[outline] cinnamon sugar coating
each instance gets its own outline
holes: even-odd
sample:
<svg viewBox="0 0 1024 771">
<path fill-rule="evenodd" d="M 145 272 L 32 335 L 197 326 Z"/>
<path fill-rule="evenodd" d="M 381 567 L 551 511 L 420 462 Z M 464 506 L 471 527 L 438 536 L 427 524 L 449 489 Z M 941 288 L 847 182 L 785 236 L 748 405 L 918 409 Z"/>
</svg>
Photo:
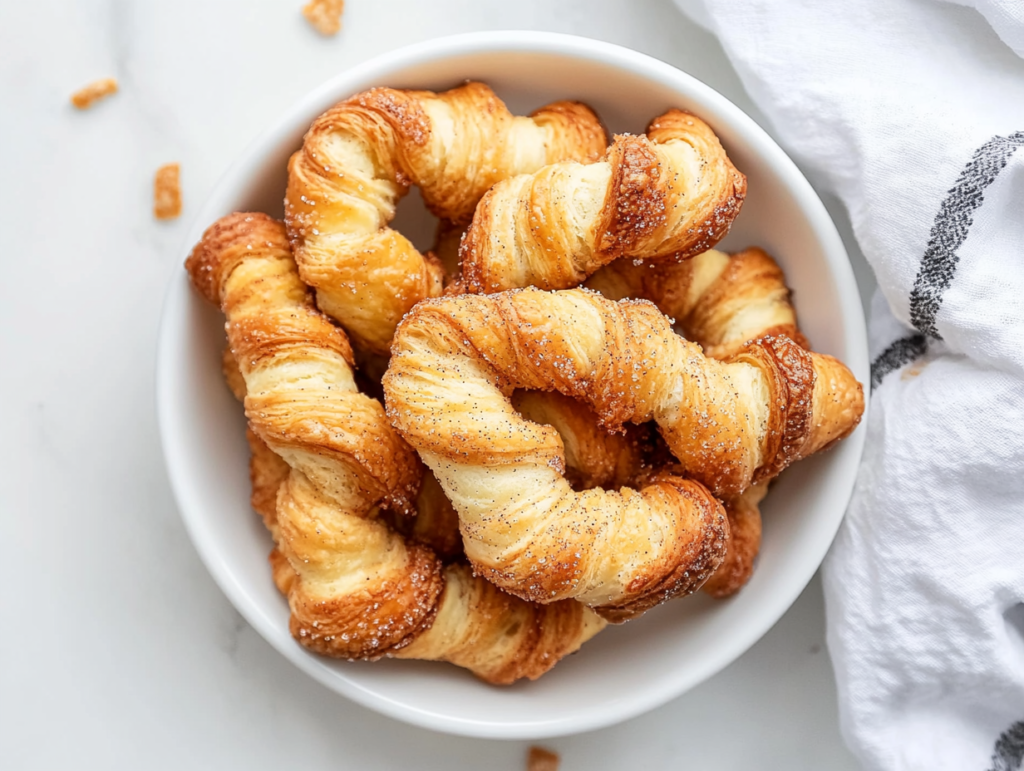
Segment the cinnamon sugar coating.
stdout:
<svg viewBox="0 0 1024 771">
<path fill-rule="evenodd" d="M 739 353 L 748 343 L 765 336 L 786 336 L 805 349 L 810 347 L 799 328 L 783 272 L 774 259 L 761 249 L 753 247 L 732 255 L 710 250 L 684 262 L 656 261 L 638 263 L 626 259 L 613 262 L 590 277 L 586 284 L 610 299 L 643 298 L 650 300 L 675 321 L 677 327 L 686 338 L 701 345 L 706 355 L 725 360 Z M 731 596 L 749 580 L 760 545 L 761 523 L 759 504 L 767 491 L 766 484 L 758 484 L 736 497 L 723 501 L 730 523 L 730 534 L 725 561 L 701 589 L 718 598 Z M 804 429 L 797 422 L 792 431 L 799 432 Z M 761 471 L 761 476 L 771 476 L 769 469 Z M 785 451 L 777 457 L 786 458 Z"/>
<path fill-rule="evenodd" d="M 341 323 L 358 347 L 380 353 L 386 352 L 398 321 L 419 300 L 441 294 L 443 270 L 437 259 L 420 254 L 408 240 L 388 227 L 399 201 L 411 185 L 418 185 L 429 209 L 444 220 L 467 222 L 480 198 L 497 181 L 563 160 L 594 161 L 606 150 L 606 136 L 596 116 L 585 106 L 572 102 L 555 102 L 526 117 L 514 117 L 491 89 L 480 83 L 470 83 L 443 93 L 376 88 L 347 99 L 320 116 L 309 129 L 302 148 L 290 158 L 285 220 L 303 281 L 316 288 L 318 307 Z"/>
<path fill-rule="evenodd" d="M 528 289 L 487 296 L 454 296 L 420 303 L 399 326 L 384 383 L 388 415 L 433 471 L 459 513 L 467 556 L 481 574 L 518 596 L 540 601 L 574 597 L 618 621 L 666 598 L 697 589 L 722 559 L 727 528 L 721 507 L 703 485 L 671 475 L 658 475 L 642 490 L 574 492 L 562 474 L 565 464 L 564 445 L 554 429 L 523 419 L 509 401 L 513 388 L 553 390 L 590 404 L 608 429 L 655 419 L 684 472 L 729 498 L 852 430 L 862 410 L 862 391 L 850 373 L 835 360 L 806 352 L 786 338 L 767 338 L 746 347 L 732 363 L 705 359 L 698 346 L 679 338 L 664 315 L 645 301 L 612 302 L 585 290 L 550 292 Z"/>
<path fill-rule="evenodd" d="M 555 289 L 575 287 L 604 265 L 620 258 L 683 260 L 713 247 L 728 231 L 746 195 L 746 178 L 733 166 L 712 129 L 695 115 L 672 109 L 652 122 L 645 136 L 617 135 L 606 159 L 596 163 L 561 162 L 496 184 L 480 203 L 461 246 L 461 290 L 473 293 L 489 293 L 520 287 Z"/>
</svg>

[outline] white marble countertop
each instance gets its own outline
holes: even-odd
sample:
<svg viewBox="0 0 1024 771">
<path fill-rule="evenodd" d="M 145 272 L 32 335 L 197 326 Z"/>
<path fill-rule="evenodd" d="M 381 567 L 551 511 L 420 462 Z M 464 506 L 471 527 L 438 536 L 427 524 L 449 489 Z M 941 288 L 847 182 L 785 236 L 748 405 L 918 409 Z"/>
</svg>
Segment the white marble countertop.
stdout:
<svg viewBox="0 0 1024 771">
<path fill-rule="evenodd" d="M 36 0 L 0 5 L 0 208 L 3 227 L 0 290 L 0 531 L 8 548 L 0 570 L 3 619 L 0 646 L 0 766 L 12 769 L 95 768 L 522 769 L 527 742 L 492 742 L 435 735 L 368 712 L 314 683 L 276 653 L 234 611 L 199 561 L 180 520 L 164 473 L 154 410 L 154 348 L 164 287 L 181 265 L 184 232 L 213 185 L 236 155 L 291 102 L 336 72 L 376 54 L 417 40 L 470 30 L 524 28 L 569 32 L 616 42 L 661 58 L 701 78 L 759 118 L 714 39 L 687 21 L 667 0 L 349 0 L 340 36 L 319 38 L 298 14 L 303 0 Z M 565 769 L 854 769 L 840 738 L 831 668 L 825 647 L 822 596 L 817 578 L 786 616 L 758 645 L 717 677 L 657 711 L 614 728 L 543 743 L 561 753 Z M 150 213 L 154 168 L 172 159 L 182 163 L 185 210 L 178 222 L 156 223 Z M 122 92 L 85 113 L 72 110 L 67 99 L 78 87 L 105 75 L 118 77 Z M 848 244 L 852 244 L 843 215 L 829 202 Z M 856 262 L 864 293 L 871 285 L 864 265 Z"/>
</svg>

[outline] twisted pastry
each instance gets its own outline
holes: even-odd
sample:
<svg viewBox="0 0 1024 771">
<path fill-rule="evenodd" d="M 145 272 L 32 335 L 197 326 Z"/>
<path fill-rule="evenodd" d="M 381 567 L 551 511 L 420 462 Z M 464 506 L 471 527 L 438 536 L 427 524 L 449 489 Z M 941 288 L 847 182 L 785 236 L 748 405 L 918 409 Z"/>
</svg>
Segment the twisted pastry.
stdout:
<svg viewBox="0 0 1024 771">
<path fill-rule="evenodd" d="M 302 279 L 316 289 L 318 306 L 342 324 L 358 347 L 385 353 L 399 320 L 419 300 L 441 294 L 443 270 L 438 260 L 421 255 L 406 238 L 387 227 L 410 184 L 418 185 L 428 208 L 443 220 L 467 221 L 480 198 L 497 181 L 563 160 L 594 161 L 606 150 L 606 136 L 596 116 L 582 104 L 562 101 L 542 108 L 529 117 L 514 117 L 496 95 L 482 83 L 470 83 L 443 93 L 376 88 L 343 101 L 319 117 L 311 127 L 300 150 L 290 158 L 285 219 Z"/>
<path fill-rule="evenodd" d="M 631 484 L 645 469 L 644 451 L 649 441 L 646 427 L 627 425 L 623 433 L 611 433 L 600 427 L 597 416 L 589 408 L 573 399 L 554 393 L 543 393 L 532 391 L 515 391 L 512 396 L 512 405 L 525 419 L 552 426 L 562 439 L 565 449 L 565 476 L 574 490 L 580 491 L 598 487 L 621 487 Z M 417 541 L 428 545 L 442 558 L 449 561 L 464 554 L 458 514 L 434 475 L 428 469 L 417 502 L 417 516 L 413 518 L 393 517 L 392 524 L 396 529 Z"/>
<path fill-rule="evenodd" d="M 382 512 L 388 524 L 402 534 L 430 547 L 442 560 L 449 561 L 462 554 L 461 536 L 458 529 L 458 516 L 433 474 L 427 470 L 415 502 L 416 517 L 396 515 L 391 512 Z M 268 530 L 276 542 L 276 503 L 278 490 L 291 469 L 286 462 L 269 448 L 250 428 L 246 430 L 250 451 L 251 506 L 262 518 Z M 222 369 L 227 385 L 238 400 L 244 402 L 246 391 L 245 381 L 231 350 L 228 346 L 223 353 Z M 605 453 L 591 451 L 597 462 L 609 463 L 609 453 L 619 454 L 626 442 L 617 436 L 618 440 L 605 448 Z M 271 561 L 280 554 L 275 547 Z"/>
<path fill-rule="evenodd" d="M 565 476 L 574 490 L 580 491 L 597 487 L 617 488 L 636 483 L 654 468 L 667 468 L 674 463 L 667 450 L 648 449 L 646 426 L 626 425 L 624 434 L 611 433 L 601 427 L 598 416 L 583 404 L 557 392 L 515 391 L 511 399 L 513 407 L 527 420 L 552 426 L 558 432 L 565 448 Z M 737 498 L 721 501 L 729 525 L 724 558 L 700 589 L 717 599 L 733 595 L 746 584 L 752 574 L 761 539 L 761 518 L 759 504 L 767 492 L 768 482 L 763 482 L 751 487 Z M 458 527 L 457 512 L 452 508 L 456 528 Z"/>
<path fill-rule="evenodd" d="M 415 517 L 390 516 L 387 521 L 393 528 L 412 540 L 430 547 L 441 559 L 447 563 L 463 556 L 463 548 L 457 513 L 433 473 L 428 471 L 424 475 L 420 492 L 417 498 L 416 507 L 417 512 Z"/>
<path fill-rule="evenodd" d="M 735 169 L 711 128 L 697 117 L 679 110 L 671 110 L 651 123 L 646 136 L 617 135 L 605 161 L 591 164 L 559 163 L 496 184 L 481 201 L 461 245 L 461 289 L 473 293 L 490 293 L 518 287 L 557 289 L 576 286 L 600 267 L 622 257 L 637 259 L 669 258 L 679 261 L 711 248 L 726 234 L 746 194 L 746 178 Z"/>
<path fill-rule="evenodd" d="M 782 269 L 764 250 L 754 247 L 731 256 L 712 249 L 684 262 L 653 262 L 637 263 L 627 260 L 613 262 L 592 275 L 585 285 L 611 299 L 642 298 L 652 301 L 664 313 L 675 320 L 686 338 L 698 343 L 708 356 L 723 359 L 735 354 L 748 342 L 767 335 L 784 335 L 808 349 L 806 340 L 797 327 L 796 316 Z"/>
<path fill-rule="evenodd" d="M 810 348 L 797 325 L 796 315 L 782 269 L 765 251 L 755 247 L 730 256 L 715 250 L 710 250 L 682 263 L 615 261 L 592 275 L 585 285 L 611 299 L 640 298 L 651 300 L 667 315 L 673 318 L 685 337 L 701 345 L 706 355 L 724 360 L 735 354 L 748 342 L 767 335 L 786 335 L 804 348 Z M 731 596 L 749 580 L 760 545 L 761 533 L 760 503 L 767 491 L 767 486 L 760 483 L 736 498 L 723 501 L 730 524 L 730 534 L 725 561 L 701 589 L 718 598 Z"/>
<path fill-rule="evenodd" d="M 720 506 L 702 485 L 670 475 L 656 475 L 641 492 L 573 491 L 561 474 L 565 452 L 556 431 L 519 417 L 506 396 L 515 388 L 555 390 L 591 405 L 608 428 L 654 419 L 686 472 L 727 498 L 738 495 L 754 482 L 774 476 L 789 463 L 824 447 L 853 430 L 863 409 L 862 389 L 844 365 L 830 357 L 806 352 L 785 338 L 766 338 L 745 348 L 730 364 L 704 358 L 698 346 L 675 335 L 668 319 L 647 301 L 612 302 L 584 289 L 549 293 L 530 289 L 487 296 L 464 295 L 425 301 L 408 314 L 396 334 L 391 361 L 383 382 L 389 418 L 434 472 L 459 514 L 467 555 L 481 574 L 519 596 L 540 601 L 574 597 L 614 619 L 638 612 L 665 598 L 696 589 L 721 561 L 726 528 Z"/>
<path fill-rule="evenodd" d="M 578 292 L 554 294 L 526 291 L 517 294 L 455 297 L 421 303 L 400 324 L 384 386 L 390 418 L 434 472 L 459 514 L 467 555 L 479 573 L 513 594 L 542 603 L 574 597 L 614 621 L 627 619 L 668 598 L 696 590 L 722 559 L 727 525 L 721 506 L 703 486 L 672 474 L 654 475 L 643 489 L 573 491 L 561 472 L 565 466 L 562 440 L 554 429 L 522 419 L 506 397 L 514 388 L 557 389 L 568 395 L 586 398 L 565 354 L 575 343 L 584 357 L 587 347 L 569 315 L 554 306 L 532 315 L 524 300 L 591 296 Z M 555 327 L 568 331 L 570 339 L 549 340 Z M 593 391 L 604 391 L 606 384 L 594 377 Z M 594 326 L 594 314 L 574 320 Z"/>
<path fill-rule="evenodd" d="M 522 677 L 536 678 L 600 630 L 604 622 L 575 602 L 538 607 L 500 593 L 460 565 L 444 568 L 429 547 L 407 541 L 377 518 L 375 506 L 383 502 L 400 511 L 409 511 L 419 471 L 412 453 L 387 422 L 379 403 L 356 392 L 345 335 L 317 312 L 291 258 L 283 226 L 262 214 L 235 214 L 212 225 L 186 263 L 194 285 L 207 299 L 220 305 L 226 315 L 229 342 L 246 384 L 245 408 L 253 432 L 288 463 L 291 470 L 278 491 L 274 526 L 277 548 L 293 575 L 274 578 L 288 594 L 292 634 L 307 648 L 331 656 L 373 659 L 383 655 L 444 660 L 466 667 L 488 682 L 507 683 Z"/>
</svg>

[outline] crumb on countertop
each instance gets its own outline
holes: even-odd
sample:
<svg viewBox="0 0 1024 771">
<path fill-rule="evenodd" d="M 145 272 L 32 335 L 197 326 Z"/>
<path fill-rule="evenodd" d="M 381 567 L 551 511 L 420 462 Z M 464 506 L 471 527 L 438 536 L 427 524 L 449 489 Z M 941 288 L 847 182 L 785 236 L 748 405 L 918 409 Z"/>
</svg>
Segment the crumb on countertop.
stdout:
<svg viewBox="0 0 1024 771">
<path fill-rule="evenodd" d="M 560 756 L 556 753 L 541 747 L 533 746 L 529 748 L 527 767 L 527 771 L 558 771 L 560 763 Z"/>
<path fill-rule="evenodd" d="M 180 216 L 182 205 L 180 183 L 180 166 L 177 162 L 164 165 L 157 169 L 154 180 L 154 216 L 160 220 L 172 219 Z"/>
<path fill-rule="evenodd" d="M 344 0 L 311 0 L 308 4 L 303 7 L 303 15 L 317 31 L 324 35 L 334 35 L 341 29 L 341 18 L 344 6 Z"/>
<path fill-rule="evenodd" d="M 77 108 L 81 110 L 87 109 L 99 100 L 118 92 L 118 84 L 116 79 L 112 78 L 105 78 L 92 82 L 73 94 L 70 99 L 72 104 Z"/>
</svg>

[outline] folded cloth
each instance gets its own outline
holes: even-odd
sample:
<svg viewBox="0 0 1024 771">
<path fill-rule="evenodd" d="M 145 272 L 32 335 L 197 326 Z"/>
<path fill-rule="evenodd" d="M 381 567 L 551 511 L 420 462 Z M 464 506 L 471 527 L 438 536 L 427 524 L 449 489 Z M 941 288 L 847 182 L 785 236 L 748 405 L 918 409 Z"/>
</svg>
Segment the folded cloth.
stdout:
<svg viewBox="0 0 1024 771">
<path fill-rule="evenodd" d="M 870 769 L 1019 769 L 1024 755 L 1024 148 L 1024 2 L 1013 0 L 676 0 L 682 9 L 717 35 L 752 98 L 771 121 L 773 132 L 817 186 L 844 201 L 858 241 L 881 287 L 871 309 L 872 392 L 865 456 L 847 517 L 824 566 L 829 648 L 837 677 L 842 731 L 852 751 Z"/>
</svg>

